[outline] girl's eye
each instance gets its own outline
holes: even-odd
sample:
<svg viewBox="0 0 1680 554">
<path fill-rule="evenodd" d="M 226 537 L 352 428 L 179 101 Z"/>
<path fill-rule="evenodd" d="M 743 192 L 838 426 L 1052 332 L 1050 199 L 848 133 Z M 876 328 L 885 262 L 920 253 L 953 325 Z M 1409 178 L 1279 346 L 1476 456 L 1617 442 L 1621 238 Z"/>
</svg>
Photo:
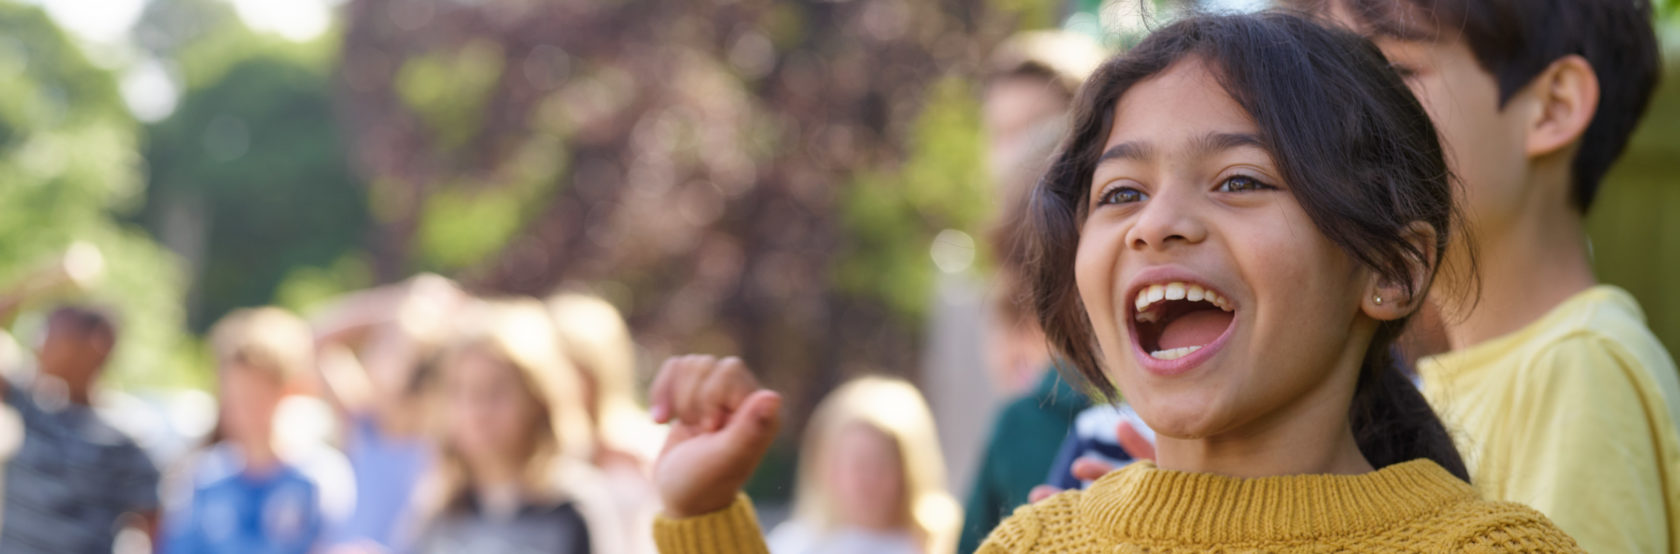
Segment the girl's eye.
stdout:
<svg viewBox="0 0 1680 554">
<path fill-rule="evenodd" d="M 1132 187 L 1117 187 L 1104 192 L 1098 199 L 1098 205 L 1111 205 L 1138 202 L 1147 199 L 1146 194 Z"/>
<path fill-rule="evenodd" d="M 1238 175 L 1228 178 L 1221 183 L 1217 189 L 1220 192 L 1244 192 L 1268 190 L 1275 190 L 1276 188 L 1251 177 Z"/>
<path fill-rule="evenodd" d="M 1406 64 L 1391 62 L 1390 65 L 1391 69 L 1404 80 L 1410 80 L 1418 76 L 1418 71 L 1410 65 Z"/>
</svg>

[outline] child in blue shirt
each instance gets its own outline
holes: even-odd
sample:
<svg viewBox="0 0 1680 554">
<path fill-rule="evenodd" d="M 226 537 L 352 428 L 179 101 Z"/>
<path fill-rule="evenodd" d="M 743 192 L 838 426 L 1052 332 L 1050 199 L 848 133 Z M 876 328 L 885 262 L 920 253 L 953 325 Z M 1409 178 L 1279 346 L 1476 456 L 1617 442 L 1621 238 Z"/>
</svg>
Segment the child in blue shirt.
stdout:
<svg viewBox="0 0 1680 554">
<path fill-rule="evenodd" d="M 291 380 L 313 364 L 313 336 L 306 324 L 288 312 L 272 307 L 235 311 L 213 327 L 210 340 L 219 371 L 220 416 L 216 433 L 219 442 L 189 463 L 184 478 L 166 514 L 162 553 L 308 553 L 315 548 L 323 526 L 320 487 L 304 470 L 287 462 L 275 451 L 273 431 L 275 414 Z"/>
</svg>

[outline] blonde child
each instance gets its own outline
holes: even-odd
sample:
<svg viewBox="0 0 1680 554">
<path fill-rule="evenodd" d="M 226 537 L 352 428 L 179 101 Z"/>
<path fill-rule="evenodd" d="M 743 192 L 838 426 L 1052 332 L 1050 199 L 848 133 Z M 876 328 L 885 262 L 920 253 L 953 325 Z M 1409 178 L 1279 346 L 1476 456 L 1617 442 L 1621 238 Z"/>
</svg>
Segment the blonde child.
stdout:
<svg viewBox="0 0 1680 554">
<path fill-rule="evenodd" d="M 423 553 L 479 552 L 484 553 L 538 552 L 580 554 L 618 552 L 611 510 L 603 507 L 605 492 L 598 489 L 600 476 L 588 467 L 593 441 L 575 371 L 568 366 L 554 342 L 555 330 L 542 304 L 532 298 L 488 301 L 467 310 L 465 328 L 443 355 L 434 393 L 438 452 L 435 468 L 425 484 L 415 551 Z"/>
<path fill-rule="evenodd" d="M 950 552 L 954 547 L 961 513 L 945 485 L 945 470 L 931 414 L 921 394 L 907 381 L 881 377 L 863 377 L 839 387 L 818 406 L 807 429 L 801 455 L 793 518 L 777 527 L 767 539 L 774 554 L 921 554 Z"/>
<path fill-rule="evenodd" d="M 586 414 L 590 421 L 595 442 L 591 464 L 603 474 L 618 521 L 626 525 L 622 531 L 628 554 L 654 552 L 651 535 L 647 530 L 658 510 L 658 497 L 648 474 L 650 461 L 663 441 L 663 431 L 649 421 L 646 410 L 636 398 L 635 346 L 628 326 L 616 308 L 600 297 L 568 291 L 551 297 L 545 302 L 554 321 L 560 348 L 577 374 Z"/>
</svg>

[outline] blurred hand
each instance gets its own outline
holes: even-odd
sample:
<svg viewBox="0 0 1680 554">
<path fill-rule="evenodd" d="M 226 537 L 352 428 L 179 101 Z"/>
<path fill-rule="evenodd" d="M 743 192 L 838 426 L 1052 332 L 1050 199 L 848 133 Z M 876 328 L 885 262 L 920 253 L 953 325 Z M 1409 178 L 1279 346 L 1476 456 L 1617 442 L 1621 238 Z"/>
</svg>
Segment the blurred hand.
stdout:
<svg viewBox="0 0 1680 554">
<path fill-rule="evenodd" d="M 1155 445 L 1128 422 L 1123 421 L 1116 427 L 1116 436 L 1119 443 L 1135 460 L 1149 460 L 1153 461 L 1156 457 Z M 1079 476 L 1077 463 L 1075 465 L 1075 475 Z M 1080 479 L 1095 480 L 1081 476 Z M 1101 474 L 1107 474 L 1106 470 Z"/>
<path fill-rule="evenodd" d="M 669 517 L 681 518 L 698 516 L 728 508 L 773 441 L 780 424 L 780 394 L 760 387 L 741 360 L 734 357 L 718 359 L 711 356 L 693 355 L 667 359 L 654 381 L 651 392 L 652 414 L 657 423 L 672 423 L 667 441 L 654 467 L 654 480 Z"/>
<path fill-rule="evenodd" d="M 1156 454 L 1155 446 L 1128 422 L 1123 421 L 1116 427 L 1116 436 L 1120 445 L 1137 460 L 1153 460 Z M 1115 470 L 1115 466 L 1096 458 L 1083 457 L 1073 462 L 1070 473 L 1076 478 L 1082 481 L 1095 481 Z M 1038 485 L 1029 492 L 1029 503 L 1036 503 L 1059 493 L 1062 489 L 1049 485 Z"/>
</svg>

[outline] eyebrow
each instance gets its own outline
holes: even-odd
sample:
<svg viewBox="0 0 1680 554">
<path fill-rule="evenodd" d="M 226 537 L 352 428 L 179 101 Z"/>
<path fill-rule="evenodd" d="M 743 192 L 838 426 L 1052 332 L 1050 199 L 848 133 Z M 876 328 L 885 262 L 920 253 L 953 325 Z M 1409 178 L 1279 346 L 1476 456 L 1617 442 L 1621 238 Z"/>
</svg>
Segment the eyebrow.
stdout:
<svg viewBox="0 0 1680 554">
<path fill-rule="evenodd" d="M 1193 140 L 1190 147 L 1193 155 L 1199 157 L 1214 153 L 1246 146 L 1264 148 L 1263 143 L 1257 135 L 1245 133 L 1210 133 Z M 1148 161 L 1154 157 L 1155 149 L 1152 144 L 1144 142 L 1125 142 L 1113 146 L 1106 150 L 1097 161 L 1098 165 L 1113 159 L 1119 159 L 1137 161 Z"/>
</svg>

